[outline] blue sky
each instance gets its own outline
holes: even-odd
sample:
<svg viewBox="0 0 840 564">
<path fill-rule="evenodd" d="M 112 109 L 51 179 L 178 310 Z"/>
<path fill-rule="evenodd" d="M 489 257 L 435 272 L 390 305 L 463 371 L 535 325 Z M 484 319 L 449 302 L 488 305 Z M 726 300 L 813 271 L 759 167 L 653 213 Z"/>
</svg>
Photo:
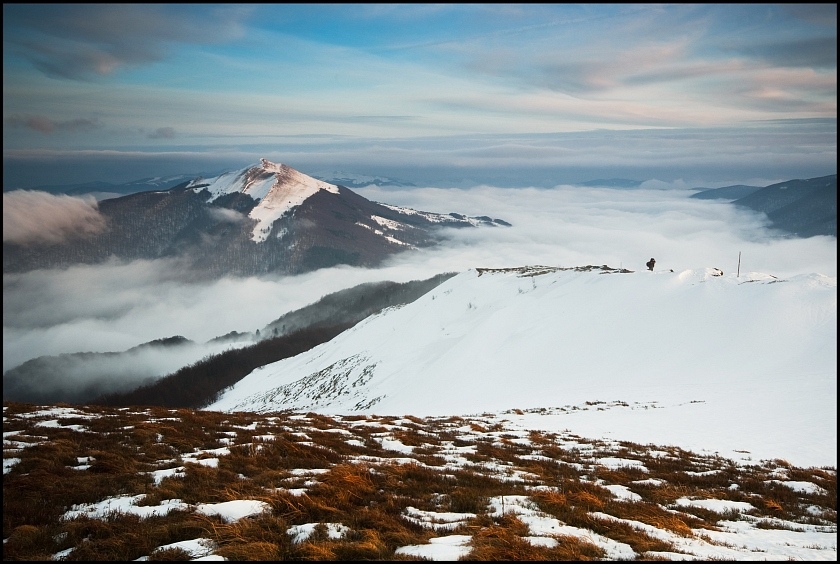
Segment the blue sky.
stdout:
<svg viewBox="0 0 840 564">
<path fill-rule="evenodd" d="M 47 184 L 100 180 L 118 182 L 166 174 L 209 172 L 245 167 L 265 157 L 311 174 L 331 170 L 390 176 L 426 185 L 550 186 L 599 178 L 655 179 L 710 186 L 812 177 L 836 173 L 836 4 L 804 5 L 746 4 L 737 5 L 465 4 L 71 5 L 3 4 L 3 95 L 4 190 Z"/>
</svg>

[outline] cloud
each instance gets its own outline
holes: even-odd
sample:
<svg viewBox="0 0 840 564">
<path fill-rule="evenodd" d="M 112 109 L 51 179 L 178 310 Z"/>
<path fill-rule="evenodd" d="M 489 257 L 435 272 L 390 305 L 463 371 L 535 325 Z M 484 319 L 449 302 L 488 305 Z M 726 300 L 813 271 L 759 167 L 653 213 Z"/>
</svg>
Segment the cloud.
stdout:
<svg viewBox="0 0 840 564">
<path fill-rule="evenodd" d="M 808 22 L 836 29 L 837 25 L 837 5 L 828 3 L 818 4 L 809 3 L 807 4 L 784 4 L 780 6 L 788 12 L 796 17 Z"/>
<path fill-rule="evenodd" d="M 140 347 L 121 354 L 109 353 L 102 355 L 84 354 L 43 357 L 4 375 L 3 384 L 4 398 L 33 403 L 76 402 L 86 402 L 102 394 L 125 392 L 135 389 L 212 354 L 217 354 L 234 346 L 241 346 L 250 342 L 243 342 L 234 345 L 221 343 L 205 344 L 187 342 L 177 345 Z"/>
<path fill-rule="evenodd" d="M 258 162 L 263 157 L 310 174 L 320 170 L 341 170 L 369 176 L 387 176 L 420 185 L 469 187 L 480 183 L 514 187 L 529 186 L 551 186 L 603 178 L 656 179 L 666 181 L 681 179 L 700 187 L 712 182 L 745 183 L 751 177 L 779 181 L 795 178 L 809 178 L 836 173 L 837 149 L 836 118 L 791 120 L 755 121 L 722 127 L 607 130 L 557 133 L 461 135 L 409 138 L 359 138 L 282 135 L 253 142 L 245 138 L 232 147 L 181 146 L 177 151 L 144 152 L 119 150 L 97 151 L 73 150 L 4 150 L 3 179 L 7 189 L 92 181 L 127 182 L 146 177 L 240 169 Z M 764 85 L 778 78 L 780 88 L 790 80 L 801 80 L 786 73 L 765 75 L 759 82 L 741 84 L 741 88 L 752 89 L 757 97 Z M 498 115 L 507 112 L 505 102 L 479 99 Z M 552 106 L 533 103 L 534 118 L 551 114 Z M 783 100 L 770 98 L 766 104 L 781 104 Z M 824 84 L 815 79 L 814 87 Z"/>
<path fill-rule="evenodd" d="M 760 60 L 775 66 L 786 67 L 806 67 L 823 69 L 836 70 L 837 64 L 837 38 L 834 36 L 769 42 L 758 44 L 749 44 L 733 45 L 724 49 L 738 56 L 746 56 Z"/>
<path fill-rule="evenodd" d="M 292 277 L 271 276 L 192 282 L 183 280 L 184 266 L 173 260 L 139 261 L 4 275 L 4 370 L 37 356 L 84 351 L 120 351 L 156 339 L 178 334 L 200 343 L 232 331 L 253 332 L 290 311 L 315 302 L 324 295 L 365 282 L 388 280 L 403 282 L 471 268 L 534 265 L 577 266 L 591 264 L 642 270 L 651 255 L 657 259 L 657 268 L 680 270 L 716 267 L 728 273 L 736 270 L 740 251 L 742 272 L 762 272 L 782 277 L 814 272 L 837 277 L 836 238 L 778 239 L 770 235 L 765 217 L 721 202 L 692 199 L 682 182 L 649 182 L 650 189 L 623 190 L 591 189 L 565 185 L 549 188 L 501 188 L 495 187 L 390 189 L 386 187 L 369 187 L 355 191 L 368 199 L 432 212 L 456 212 L 505 219 L 514 225 L 508 228 L 451 229 L 441 247 L 403 253 L 377 269 L 337 267 Z"/>
<path fill-rule="evenodd" d="M 63 195 L 58 196 L 38 191 L 17 190 L 3 193 L 3 242 L 22 244 L 39 242 L 58 243 L 68 238 L 86 237 L 100 232 L 107 226 L 104 217 L 100 215 L 95 198 L 80 198 Z"/>
<path fill-rule="evenodd" d="M 146 4 L 85 4 L 51 5 L 48 11 L 37 5 L 10 5 L 4 6 L 4 42 L 8 41 L 15 51 L 45 75 L 55 78 L 86 80 L 111 74 L 123 67 L 145 65 L 164 59 L 179 44 L 207 44 L 227 41 L 244 35 L 242 24 L 252 11 L 252 7 L 231 5 L 173 6 Z"/>
<path fill-rule="evenodd" d="M 18 274 L 3 274 L 4 322 L 3 359 L 4 371 L 37 356 L 76 352 L 106 352 L 121 351 L 152 340 L 180 334 L 199 344 L 234 331 L 251 332 L 260 329 L 283 314 L 314 302 L 326 294 L 368 281 L 390 279 L 378 271 L 348 268 L 334 268 L 294 277 L 271 276 L 244 278 L 224 278 L 210 282 L 192 282 L 184 280 L 184 266 L 176 260 L 162 259 L 153 261 L 139 260 L 128 263 L 114 262 L 95 266 L 81 265 L 61 270 L 35 271 Z"/>
<path fill-rule="evenodd" d="M 246 219 L 246 215 L 232 209 L 217 207 L 208 208 L 208 212 L 212 219 L 225 223 L 241 223 Z"/>
<path fill-rule="evenodd" d="M 72 133 L 93 131 L 102 127 L 98 119 L 86 119 L 82 118 L 70 120 L 58 121 L 39 115 L 30 115 L 28 116 L 13 116 L 6 119 L 6 124 L 10 127 L 16 128 L 23 127 L 37 131 L 44 134 L 51 134 L 55 132 L 68 132 Z"/>
<path fill-rule="evenodd" d="M 148 136 L 148 138 L 153 139 L 171 139 L 175 138 L 175 129 L 171 127 L 161 127 L 152 132 Z"/>
</svg>

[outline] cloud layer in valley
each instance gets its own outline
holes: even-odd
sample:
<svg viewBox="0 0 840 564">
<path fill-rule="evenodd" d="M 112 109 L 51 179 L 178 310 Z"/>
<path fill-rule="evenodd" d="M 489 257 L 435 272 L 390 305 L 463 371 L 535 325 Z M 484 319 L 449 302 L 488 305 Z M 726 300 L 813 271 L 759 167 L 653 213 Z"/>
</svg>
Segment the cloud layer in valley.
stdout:
<svg viewBox="0 0 840 564">
<path fill-rule="evenodd" d="M 405 253 L 378 269 L 330 268 L 295 277 L 227 278 L 208 283 L 183 282 L 181 266 L 173 260 L 141 261 L 4 275 L 4 371 L 36 356 L 75 352 L 116 352 L 156 339 L 179 335 L 200 343 L 232 331 L 253 332 L 287 312 L 310 304 L 324 295 L 367 281 L 390 280 L 400 282 L 427 278 L 439 273 L 479 267 L 508 267 L 539 264 L 557 266 L 603 265 L 641 270 L 652 255 L 657 261 L 657 269 L 692 269 L 716 267 L 730 274 L 737 269 L 740 252 L 741 272 L 764 272 L 781 278 L 810 272 L 836 277 L 836 238 L 785 239 L 771 236 L 763 216 L 717 201 L 688 199 L 689 192 L 655 182 L 655 189 L 616 190 L 572 187 L 503 189 L 487 186 L 464 189 L 421 188 L 404 190 L 370 187 L 357 191 L 367 199 L 428 211 L 486 215 L 511 222 L 511 228 L 452 229 L 441 247 Z"/>
</svg>

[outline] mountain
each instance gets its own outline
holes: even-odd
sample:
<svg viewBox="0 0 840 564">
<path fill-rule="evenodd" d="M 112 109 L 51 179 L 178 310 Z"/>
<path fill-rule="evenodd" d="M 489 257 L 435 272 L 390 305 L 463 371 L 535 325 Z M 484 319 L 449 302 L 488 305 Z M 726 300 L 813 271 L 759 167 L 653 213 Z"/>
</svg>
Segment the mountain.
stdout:
<svg viewBox="0 0 840 564">
<path fill-rule="evenodd" d="M 327 413 L 450 415 L 504 410 L 550 409 L 561 415 L 595 404 L 628 412 L 620 428 L 595 429 L 620 439 L 679 444 L 686 448 L 703 448 L 711 426 L 728 430 L 732 437 L 723 439 L 733 450 L 767 442 L 761 435 L 772 429 L 780 449 L 819 449 L 836 444 L 836 390 L 837 336 L 836 279 L 815 274 L 783 279 L 757 273 L 737 276 L 715 269 L 643 272 L 589 266 L 573 268 L 541 267 L 469 270 L 452 278 L 409 305 L 382 311 L 312 351 L 256 369 L 223 393 L 206 410 L 263 412 L 293 410 Z M 812 430 L 807 438 L 789 430 L 804 424 Z M 741 416 L 742 403 L 752 402 L 749 419 Z"/>
<path fill-rule="evenodd" d="M 703 199 L 726 199 L 731 201 L 742 198 L 762 189 L 760 186 L 740 185 L 733 185 L 724 187 L 711 189 L 707 188 L 697 188 L 698 192 L 691 195 L 690 198 Z"/>
<path fill-rule="evenodd" d="M 220 353 L 226 349 L 252 342 L 250 334 L 246 342 L 220 338 L 204 346 L 180 336 L 158 339 L 118 352 L 83 352 L 35 357 L 3 373 L 3 401 L 14 401 L 52 403 L 58 402 L 75 403 L 87 402 L 101 395 L 123 393 L 151 383 L 187 364 L 193 363 L 208 355 Z"/>
<path fill-rule="evenodd" d="M 735 205 L 766 213 L 772 227 L 798 237 L 810 237 L 820 235 L 837 236 L 837 175 L 826 176 L 802 180 L 797 179 L 770 185 L 734 201 Z"/>
<path fill-rule="evenodd" d="M 365 267 L 375 266 L 388 257 L 407 250 L 436 245 L 442 227 L 508 226 L 507 222 L 485 216 L 471 217 L 455 213 L 445 214 L 420 211 L 369 201 L 346 187 L 320 181 L 287 166 L 262 159 L 258 165 L 206 179 L 196 179 L 167 190 L 149 191 L 101 201 L 97 207 L 106 227 L 96 233 L 67 238 L 59 242 L 34 242 L 4 241 L 4 272 L 18 272 L 41 268 L 57 268 L 79 263 L 96 264 L 115 258 L 125 260 L 139 259 L 180 258 L 192 271 L 205 276 L 238 275 L 258 275 L 272 272 L 296 274 L 342 264 Z"/>
<path fill-rule="evenodd" d="M 232 332 L 211 339 L 202 345 L 180 336 L 158 339 L 121 352 L 86 352 L 36 357 L 3 373 L 3 401 L 54 403 L 84 403 L 93 401 L 101 405 L 165 405 L 169 407 L 199 407 L 220 391 L 248 373 L 247 366 L 256 367 L 307 350 L 382 309 L 412 302 L 456 273 L 445 273 L 426 279 L 399 283 L 390 281 L 370 282 L 329 294 L 302 308 L 286 313 L 256 332 Z"/>
<path fill-rule="evenodd" d="M 280 336 L 305 328 L 348 323 L 354 324 L 386 308 L 403 305 L 412 302 L 456 274 L 453 272 L 440 274 L 428 279 L 401 283 L 386 281 L 365 283 L 326 295 L 314 303 L 283 315 L 263 328 L 262 333 L 263 337 Z"/>
<path fill-rule="evenodd" d="M 99 396 L 89 395 L 84 401 L 92 400 L 99 405 L 158 405 L 195 408 L 206 404 L 222 390 L 232 385 L 257 367 L 304 352 L 326 341 L 369 316 L 388 308 L 410 303 L 456 274 L 444 273 L 428 279 L 400 283 L 389 281 L 366 283 L 326 295 L 316 302 L 283 315 L 256 333 L 258 342 L 212 355 L 150 383 L 128 391 L 119 391 Z M 248 333 L 239 335 L 250 340 L 254 336 Z M 62 375 L 62 370 L 56 367 L 54 374 Z M 20 402 L 25 399 L 5 396 Z M 210 341 L 215 342 L 224 338 L 220 337 Z M 224 337 L 236 338 L 236 334 Z"/>
<path fill-rule="evenodd" d="M 59 184 L 34 186 L 26 189 L 47 192 L 53 194 L 62 194 L 75 196 L 92 195 L 99 199 L 111 198 L 141 192 L 156 190 L 167 190 L 198 178 L 209 178 L 221 175 L 223 171 L 213 173 L 199 173 L 172 175 L 168 176 L 149 177 L 123 183 L 115 183 L 99 181 L 71 184 Z M 372 176 L 339 171 L 312 173 L 313 178 L 352 189 L 365 187 L 370 185 L 400 187 L 415 187 L 414 183 L 383 176 Z"/>
</svg>

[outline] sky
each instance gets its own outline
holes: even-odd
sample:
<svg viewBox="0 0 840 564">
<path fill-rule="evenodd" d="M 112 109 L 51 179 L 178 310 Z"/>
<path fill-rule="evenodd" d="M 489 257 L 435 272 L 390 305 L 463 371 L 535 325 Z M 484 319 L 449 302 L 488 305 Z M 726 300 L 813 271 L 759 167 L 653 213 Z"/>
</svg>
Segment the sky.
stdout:
<svg viewBox="0 0 840 564">
<path fill-rule="evenodd" d="M 760 184 L 836 173 L 836 4 L 695 4 L 691 5 L 593 4 L 67 4 L 61 5 L 3 4 L 3 190 L 94 181 L 122 182 L 169 174 L 215 173 L 256 163 L 261 156 L 311 174 L 325 169 L 389 176 L 422 185 L 551 186 L 600 178 L 672 181 L 712 187 L 739 183 Z"/>
</svg>

